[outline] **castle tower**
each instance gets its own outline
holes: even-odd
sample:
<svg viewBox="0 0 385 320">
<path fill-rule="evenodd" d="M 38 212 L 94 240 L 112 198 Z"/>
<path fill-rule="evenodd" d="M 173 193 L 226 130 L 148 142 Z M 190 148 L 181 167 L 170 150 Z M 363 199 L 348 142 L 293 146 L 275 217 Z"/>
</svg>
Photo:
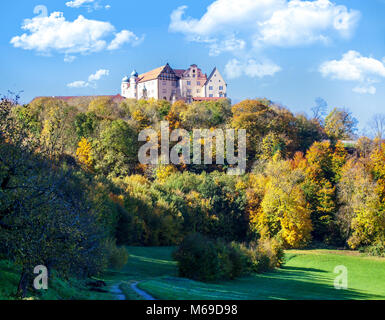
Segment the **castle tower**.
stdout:
<svg viewBox="0 0 385 320">
<path fill-rule="evenodd" d="M 129 92 L 129 79 L 126 75 L 122 80 L 121 87 L 121 95 L 126 98 L 128 98 Z"/>
<path fill-rule="evenodd" d="M 130 81 L 130 98 L 133 98 L 138 99 L 137 84 L 138 74 L 135 69 L 131 74 Z"/>
</svg>

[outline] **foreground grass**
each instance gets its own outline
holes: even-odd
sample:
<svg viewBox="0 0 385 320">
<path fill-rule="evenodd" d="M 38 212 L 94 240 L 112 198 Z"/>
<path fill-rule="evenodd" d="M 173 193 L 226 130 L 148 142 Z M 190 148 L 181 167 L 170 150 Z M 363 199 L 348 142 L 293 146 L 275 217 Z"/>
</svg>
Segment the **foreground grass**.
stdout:
<svg viewBox="0 0 385 320">
<path fill-rule="evenodd" d="M 129 261 L 121 271 L 110 271 L 101 278 L 108 284 L 107 290 L 112 286 L 118 284 L 122 292 L 128 300 L 142 299 L 131 288 L 132 282 L 139 282 L 139 287 L 158 299 L 197 300 L 227 299 L 232 300 L 285 299 L 385 299 L 385 259 L 365 257 L 356 252 L 321 250 L 290 250 L 286 252 L 286 263 L 284 267 L 273 272 L 245 277 L 232 281 L 223 281 L 216 283 L 203 283 L 177 277 L 177 265 L 172 259 L 173 248 L 161 248 L 127 247 L 130 254 Z M 113 294 L 92 292 L 86 287 L 84 281 L 75 280 L 65 281 L 55 278 L 50 281 L 50 290 L 33 297 L 35 299 L 47 299 L 51 300 L 62 299 L 101 299 L 108 300 L 117 298 Z M 11 299 L 17 286 L 19 274 L 17 268 L 5 261 L 0 261 L 0 299 Z M 334 280 L 337 275 L 333 273 L 335 266 L 344 265 L 348 271 L 348 290 L 335 290 L 334 285 Z"/>
<path fill-rule="evenodd" d="M 385 259 L 373 258 L 358 256 L 350 252 L 340 251 L 317 250 L 305 251 L 286 251 L 286 263 L 284 267 L 273 272 L 245 277 L 237 280 L 208 284 L 175 277 L 176 270 L 171 270 L 172 262 L 169 252 L 158 260 L 154 261 L 154 269 L 161 267 L 158 262 L 162 261 L 162 265 L 169 265 L 166 269 L 167 273 L 155 279 L 142 281 L 138 286 L 158 299 L 178 299 L 182 300 L 199 299 L 229 299 L 233 300 L 276 299 L 320 299 L 324 300 L 331 299 L 339 300 L 350 299 L 385 299 Z M 338 290 L 334 288 L 334 279 L 338 275 L 334 273 L 334 267 L 344 265 L 348 271 L 348 290 Z"/>
<path fill-rule="evenodd" d="M 70 280 L 65 281 L 54 275 L 53 275 L 49 283 L 49 289 L 40 291 L 29 295 L 26 299 L 37 300 L 96 300 L 113 299 L 114 295 L 107 293 L 102 293 L 90 291 L 86 284 L 86 280 L 68 279 Z M 20 275 L 20 269 L 12 263 L 6 260 L 0 260 L 0 300 L 11 300 L 16 299 L 16 293 Z"/>
</svg>

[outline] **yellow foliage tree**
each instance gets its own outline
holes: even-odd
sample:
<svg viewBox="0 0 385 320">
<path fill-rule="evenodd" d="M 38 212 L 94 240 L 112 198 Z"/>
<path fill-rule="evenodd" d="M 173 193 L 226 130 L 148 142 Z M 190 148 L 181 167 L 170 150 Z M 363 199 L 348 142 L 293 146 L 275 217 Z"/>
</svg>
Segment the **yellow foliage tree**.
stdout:
<svg viewBox="0 0 385 320">
<path fill-rule="evenodd" d="M 304 172 L 300 169 L 293 169 L 290 162 L 279 159 L 279 155 L 276 155 L 271 162 L 268 163 L 264 174 L 252 178 L 251 187 L 247 194 L 248 198 L 248 204 L 249 220 L 253 230 L 259 233 L 261 239 L 268 239 L 277 236 L 282 239 L 285 246 L 289 248 L 301 247 L 307 244 L 311 239 L 312 223 L 310 217 L 310 212 L 302 188 L 302 184 L 304 177 Z"/>
<path fill-rule="evenodd" d="M 85 138 L 82 138 L 78 145 L 77 152 L 76 150 L 76 155 L 80 163 L 84 165 L 89 169 L 91 170 L 93 167 L 93 162 L 91 154 L 92 152 L 92 146 L 90 142 Z"/>
<path fill-rule="evenodd" d="M 158 182 L 162 183 L 170 176 L 178 171 L 173 165 L 159 165 L 156 170 L 156 178 Z"/>
</svg>

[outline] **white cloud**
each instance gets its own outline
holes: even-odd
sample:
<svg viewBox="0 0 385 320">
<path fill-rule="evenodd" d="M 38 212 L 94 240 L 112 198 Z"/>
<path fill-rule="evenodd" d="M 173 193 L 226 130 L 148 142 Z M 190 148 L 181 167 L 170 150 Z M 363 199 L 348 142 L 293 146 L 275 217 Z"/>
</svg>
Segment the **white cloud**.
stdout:
<svg viewBox="0 0 385 320">
<path fill-rule="evenodd" d="M 189 40 L 196 41 L 204 39 L 215 39 L 229 36 L 229 32 L 239 32 L 246 38 L 254 39 L 253 45 L 265 45 L 288 46 L 306 44 L 318 41 L 325 42 L 335 33 L 344 36 L 349 36 L 354 29 L 360 16 L 359 11 L 349 9 L 345 6 L 335 4 L 328 0 L 305 1 L 295 0 L 216 0 L 207 9 L 206 13 L 199 19 L 189 17 L 183 18 L 188 6 L 181 6 L 172 12 L 169 29 L 173 32 L 180 32 L 186 34 Z"/>
<path fill-rule="evenodd" d="M 89 86 L 89 83 L 85 81 L 75 81 L 66 85 L 69 87 L 72 88 L 84 88 Z"/>
<path fill-rule="evenodd" d="M 126 30 L 116 33 L 116 29 L 111 23 L 95 20 L 86 19 L 83 15 L 79 15 L 77 19 L 73 21 L 67 21 L 62 12 L 53 12 L 50 16 L 44 17 L 40 16 L 25 20 L 22 29 L 28 32 L 21 35 L 13 37 L 10 42 L 16 47 L 28 50 L 33 50 L 43 54 L 49 54 L 53 52 L 58 52 L 63 54 L 67 57 L 76 54 L 88 54 L 108 49 L 114 50 L 119 46 L 111 46 L 110 41 L 114 42 L 117 35 L 127 32 L 131 34 L 133 38 L 138 38 L 131 32 Z M 115 35 L 115 39 L 110 39 Z"/>
<path fill-rule="evenodd" d="M 349 37 L 353 32 L 361 15 L 359 11 L 350 9 L 343 5 L 338 5 L 328 0 L 319 0 L 309 1 L 299 0 L 215 0 L 208 6 L 205 13 L 199 18 L 194 18 L 187 15 L 187 6 L 181 6 L 173 11 L 171 15 L 169 28 L 170 32 L 178 32 L 184 34 L 187 40 L 205 44 L 209 49 L 209 54 L 215 56 L 225 52 L 233 53 L 237 59 L 246 60 L 262 53 L 264 48 L 271 46 L 286 47 L 309 45 L 315 43 L 327 44 L 335 39 Z"/>
<path fill-rule="evenodd" d="M 95 74 L 91 74 L 88 79 L 89 82 L 96 81 L 100 80 L 103 76 L 108 76 L 109 74 L 109 70 L 103 69 L 98 70 Z"/>
<path fill-rule="evenodd" d="M 259 32 L 255 37 L 255 44 L 257 45 L 294 46 L 308 44 L 316 42 L 328 43 L 331 37 L 337 34 L 343 37 L 349 37 L 353 31 L 360 17 L 360 13 L 355 10 L 349 10 L 344 6 L 335 4 L 327 0 L 308 1 L 292 0 L 285 7 L 274 12 L 270 19 L 260 23 L 260 28 Z"/>
<path fill-rule="evenodd" d="M 220 42 L 214 41 L 210 46 L 210 50 L 209 55 L 212 56 L 217 56 L 223 52 L 231 52 L 243 50 L 246 46 L 246 42 L 244 40 L 240 39 L 236 39 L 234 35 Z"/>
<path fill-rule="evenodd" d="M 141 38 L 137 37 L 134 33 L 128 30 L 122 30 L 122 31 L 116 34 L 115 33 L 115 37 L 111 42 L 107 48 L 109 50 L 116 50 L 120 48 L 126 43 L 130 43 L 134 46 L 139 44 L 143 41 L 143 37 Z"/>
<path fill-rule="evenodd" d="M 355 92 L 361 94 L 370 94 L 374 95 L 376 92 L 376 88 L 374 86 L 362 87 L 358 86 L 358 87 L 353 88 L 353 92 Z"/>
<path fill-rule="evenodd" d="M 225 73 L 228 78 L 231 79 L 237 78 L 244 75 L 251 77 L 255 77 L 262 78 L 266 76 L 273 76 L 276 72 L 282 71 L 280 67 L 272 62 L 268 61 L 258 62 L 254 59 L 250 59 L 242 62 L 236 59 L 231 59 L 227 64 L 225 68 Z"/>
<path fill-rule="evenodd" d="M 108 76 L 110 71 L 105 69 L 101 69 L 92 74 L 88 77 L 88 81 L 75 81 L 66 85 L 69 87 L 72 88 L 81 88 L 92 87 L 96 87 L 96 81 L 98 81 L 104 76 Z"/>
<path fill-rule="evenodd" d="M 75 60 L 76 60 L 76 56 L 66 55 L 65 54 L 64 61 L 64 62 L 71 63 Z"/>
<path fill-rule="evenodd" d="M 89 11 L 87 12 L 91 12 L 95 10 L 99 10 L 104 8 L 106 10 L 110 9 L 112 7 L 109 5 L 101 5 L 99 0 L 75 0 L 66 2 L 66 7 L 77 8 L 85 8 Z"/>
<path fill-rule="evenodd" d="M 344 54 L 340 60 L 332 60 L 324 62 L 319 69 L 320 73 L 324 76 L 335 80 L 352 81 L 357 82 L 362 84 L 353 89 L 354 92 L 364 94 L 362 93 L 376 94 L 376 88 L 370 84 L 380 81 L 381 78 L 385 78 L 385 62 L 375 59 L 376 58 L 362 56 L 359 52 L 352 50 Z"/>
<path fill-rule="evenodd" d="M 79 8 L 83 6 L 85 4 L 93 3 L 96 1 L 94 0 L 76 0 L 72 1 L 66 2 L 66 6 L 68 7 L 75 8 Z"/>
<path fill-rule="evenodd" d="M 261 0 L 257 1 L 253 0 L 217 0 L 208 6 L 206 13 L 199 19 L 188 17 L 184 20 L 183 16 L 188 8 L 187 6 L 181 6 L 171 13 L 170 31 L 179 32 L 196 36 L 210 36 L 224 30 L 239 28 L 249 28 L 258 21 L 272 14 L 275 8 L 282 6 L 287 1 L 283 0 Z"/>
</svg>

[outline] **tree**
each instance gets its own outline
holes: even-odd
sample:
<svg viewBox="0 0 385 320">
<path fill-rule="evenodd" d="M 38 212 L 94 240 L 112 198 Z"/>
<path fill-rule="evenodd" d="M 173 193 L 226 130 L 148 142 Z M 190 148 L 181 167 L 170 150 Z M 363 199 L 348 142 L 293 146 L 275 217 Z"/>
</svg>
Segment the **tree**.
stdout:
<svg viewBox="0 0 385 320">
<path fill-rule="evenodd" d="M 338 214 L 338 222 L 344 239 L 352 249 L 361 246 L 371 245 L 378 241 L 384 240 L 385 232 L 385 225 L 382 217 L 383 213 L 381 207 L 380 196 L 377 191 L 378 186 L 363 162 L 356 159 L 350 159 L 343 168 L 341 180 L 338 185 L 338 197 L 341 204 Z"/>
<path fill-rule="evenodd" d="M 339 238 L 338 229 L 336 223 L 336 216 L 338 209 L 336 198 L 336 185 L 340 178 L 342 168 L 346 161 L 347 153 L 343 146 L 339 142 L 334 148 L 328 140 L 323 142 L 316 142 L 308 151 L 306 155 L 306 178 L 303 186 L 307 202 L 309 203 L 314 230 L 313 231 L 313 236 L 315 240 L 330 243 L 339 243 Z"/>
<path fill-rule="evenodd" d="M 87 169 L 91 170 L 93 166 L 93 161 L 91 156 L 92 150 L 92 145 L 86 138 L 82 138 L 80 142 L 79 143 L 78 148 L 76 152 L 76 154 L 80 163 L 84 165 Z"/>
<path fill-rule="evenodd" d="M 87 179 L 73 167 L 64 162 L 60 154 L 53 158 L 51 153 L 46 154 L 39 151 L 38 139 L 33 140 L 28 132 L 28 128 L 16 118 L 11 110 L 15 107 L 12 101 L 1 100 L 0 105 L 0 250 L 5 257 L 21 267 L 21 271 L 18 289 L 19 294 L 24 297 L 30 285 L 34 267 L 38 265 L 45 265 L 51 273 L 54 268 L 60 275 L 67 276 L 74 273 L 80 277 L 92 276 L 101 272 L 105 267 L 103 243 L 107 232 L 111 231 L 110 227 L 102 222 L 110 220 L 106 216 L 112 217 L 114 212 L 100 210 L 95 204 L 91 195 L 96 188 L 92 180 Z"/>
<path fill-rule="evenodd" d="M 92 151 L 91 156 L 95 164 L 95 170 L 100 172 L 107 176 L 124 176 L 134 172 L 137 163 L 138 151 L 137 132 L 124 121 L 122 120 L 113 120 L 101 132 L 98 140 L 93 141 Z"/>
<path fill-rule="evenodd" d="M 373 135 L 375 140 L 377 141 L 379 146 L 381 147 L 385 134 L 385 115 L 383 114 L 375 114 L 372 118 L 369 124 Z"/>
<path fill-rule="evenodd" d="M 107 97 L 99 97 L 94 99 L 90 102 L 90 103 L 88 107 L 88 112 L 92 112 L 101 118 L 114 119 L 118 118 L 119 116 L 119 112 L 117 103 L 114 102 L 111 98 Z"/>
<path fill-rule="evenodd" d="M 100 121 L 98 119 L 95 113 L 93 112 L 90 112 L 86 113 L 80 113 L 76 115 L 74 124 L 78 139 L 87 138 L 91 138 L 94 133 Z"/>
<path fill-rule="evenodd" d="M 317 121 L 318 123 L 322 124 L 325 116 L 328 105 L 326 101 L 323 98 L 319 97 L 315 99 L 315 106 L 311 109 L 313 113 L 313 119 Z"/>
<path fill-rule="evenodd" d="M 278 237 L 283 241 L 286 247 L 291 248 L 300 247 L 308 244 L 311 239 L 312 223 L 310 217 L 310 211 L 306 202 L 305 196 L 302 190 L 302 185 L 304 178 L 304 171 L 298 168 L 293 170 L 289 161 L 280 160 L 278 155 L 275 155 L 273 159 L 268 163 L 264 174 L 260 174 L 256 180 L 259 191 L 255 192 L 248 192 L 249 212 L 251 227 L 260 235 L 261 239 L 268 239 Z"/>
<path fill-rule="evenodd" d="M 325 118 L 325 129 L 326 133 L 332 141 L 335 141 L 343 139 L 350 139 L 354 137 L 357 130 L 356 126 L 357 126 L 358 121 L 354 118 L 350 112 L 345 109 L 334 108 L 330 114 Z"/>
</svg>

